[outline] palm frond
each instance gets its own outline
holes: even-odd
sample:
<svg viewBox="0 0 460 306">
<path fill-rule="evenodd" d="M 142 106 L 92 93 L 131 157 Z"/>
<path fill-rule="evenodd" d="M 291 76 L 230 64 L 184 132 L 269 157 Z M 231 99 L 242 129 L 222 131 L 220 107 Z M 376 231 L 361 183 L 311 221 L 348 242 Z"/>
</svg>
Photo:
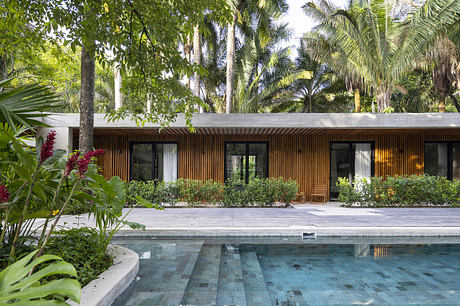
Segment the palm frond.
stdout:
<svg viewBox="0 0 460 306">
<path fill-rule="evenodd" d="M 32 130 L 34 126 L 43 126 L 43 123 L 33 118 L 38 118 L 46 116 L 45 111 L 48 111 L 52 108 L 61 105 L 60 99 L 56 94 L 51 92 L 48 87 L 36 84 L 31 85 L 25 85 L 0 92 L 0 122 L 6 123 L 13 128 L 16 133 L 18 131 L 15 125 L 19 124 L 23 125 Z M 9 79 L 0 82 L 0 87 L 7 85 L 13 80 Z"/>
</svg>

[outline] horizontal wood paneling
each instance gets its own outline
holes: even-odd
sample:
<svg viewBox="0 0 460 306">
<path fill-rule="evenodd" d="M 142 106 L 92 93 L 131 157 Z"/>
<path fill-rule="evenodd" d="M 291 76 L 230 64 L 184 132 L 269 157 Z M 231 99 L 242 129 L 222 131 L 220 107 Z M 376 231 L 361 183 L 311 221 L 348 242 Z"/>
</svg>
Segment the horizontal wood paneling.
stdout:
<svg viewBox="0 0 460 306">
<path fill-rule="evenodd" d="M 460 135 L 454 134 L 424 134 L 420 131 L 410 131 L 410 133 L 393 133 L 373 131 L 373 136 L 369 131 L 340 133 L 342 132 L 306 135 L 299 134 L 294 135 L 170 135 L 146 133 L 114 133 L 110 135 L 106 130 L 102 133 L 96 131 L 95 140 L 95 147 L 104 149 L 106 153 L 98 163 L 103 169 L 103 173 L 107 178 L 116 175 L 127 181 L 129 174 L 129 143 L 136 141 L 173 141 L 178 143 L 178 177 L 206 180 L 211 179 L 224 182 L 224 142 L 229 141 L 267 141 L 269 145 L 269 177 L 291 178 L 297 181 L 301 190 L 308 196 L 315 184 L 325 184 L 329 187 L 330 141 L 373 141 L 375 145 L 375 175 L 380 176 L 410 174 L 423 174 L 424 146 L 424 141 L 434 141 L 460 140 Z M 73 143 L 78 146 L 77 140 Z"/>
</svg>

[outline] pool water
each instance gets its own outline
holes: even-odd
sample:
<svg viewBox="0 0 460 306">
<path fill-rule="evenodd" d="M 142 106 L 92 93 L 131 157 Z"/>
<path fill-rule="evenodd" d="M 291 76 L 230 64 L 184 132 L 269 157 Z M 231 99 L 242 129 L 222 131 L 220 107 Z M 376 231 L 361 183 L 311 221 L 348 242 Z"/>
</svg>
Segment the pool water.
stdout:
<svg viewBox="0 0 460 306">
<path fill-rule="evenodd" d="M 460 244 L 317 244 L 313 243 L 285 244 L 255 244 L 235 243 L 227 244 L 199 241 L 184 241 L 140 240 L 120 243 L 137 252 L 140 257 L 140 268 L 137 280 L 126 291 L 115 304 L 122 305 L 294 305 L 321 304 L 409 304 L 460 304 Z"/>
</svg>

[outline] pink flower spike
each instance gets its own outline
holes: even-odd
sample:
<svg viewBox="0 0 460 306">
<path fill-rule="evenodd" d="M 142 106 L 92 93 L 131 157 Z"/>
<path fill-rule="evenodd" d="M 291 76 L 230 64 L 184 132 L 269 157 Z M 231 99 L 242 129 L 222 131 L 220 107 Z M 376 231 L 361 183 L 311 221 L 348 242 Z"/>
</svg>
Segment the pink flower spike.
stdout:
<svg viewBox="0 0 460 306">
<path fill-rule="evenodd" d="M 42 163 L 47 159 L 53 155 L 55 140 L 56 135 L 56 131 L 51 131 L 47 136 L 46 140 L 42 146 L 41 149 L 40 158 L 40 162 Z"/>
<path fill-rule="evenodd" d="M 0 183 L 0 203 L 3 203 L 8 202 L 10 195 L 8 191 L 5 186 Z"/>
<path fill-rule="evenodd" d="M 96 149 L 98 150 L 89 151 L 81 158 L 78 159 L 77 162 L 79 176 L 82 178 L 85 177 L 88 167 L 91 162 L 93 158 L 102 155 L 105 151 L 101 149 Z"/>
<path fill-rule="evenodd" d="M 80 155 L 80 153 L 78 152 L 76 152 L 69 157 L 67 162 L 66 165 L 64 172 L 64 176 L 66 176 L 67 177 L 76 166 L 77 164 L 78 159 Z"/>
</svg>

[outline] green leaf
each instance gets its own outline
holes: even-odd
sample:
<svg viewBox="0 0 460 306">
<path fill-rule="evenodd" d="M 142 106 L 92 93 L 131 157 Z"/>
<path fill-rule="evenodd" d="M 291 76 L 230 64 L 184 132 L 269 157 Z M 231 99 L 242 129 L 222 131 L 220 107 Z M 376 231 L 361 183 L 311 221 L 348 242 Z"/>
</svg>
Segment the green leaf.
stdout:
<svg viewBox="0 0 460 306">
<path fill-rule="evenodd" d="M 154 205 L 150 202 L 146 200 L 140 196 L 139 195 L 135 195 L 135 199 L 139 205 L 141 205 L 143 207 L 149 208 L 153 208 Z M 133 199 L 132 197 L 129 198 Z"/>
<path fill-rule="evenodd" d="M 146 226 L 142 224 L 136 222 L 132 222 L 123 220 L 120 222 L 125 225 L 127 225 L 132 229 L 138 229 L 145 230 Z"/>
<path fill-rule="evenodd" d="M 69 298 L 76 302 L 80 302 L 81 296 L 81 287 L 77 280 L 66 278 L 51 281 L 41 285 L 41 280 L 45 277 L 58 274 L 76 277 L 77 275 L 75 268 L 70 264 L 64 261 L 60 257 L 53 255 L 44 255 L 34 260 L 31 260 L 39 250 L 35 250 L 23 258 L 12 264 L 0 272 L 0 304 L 17 305 L 38 305 L 63 304 L 58 301 L 49 301 L 42 298 L 51 298 L 54 296 L 64 296 Z M 50 264 L 41 269 L 36 269 L 36 272 L 29 276 L 28 275 L 31 269 L 35 268 L 46 261 Z"/>
</svg>

